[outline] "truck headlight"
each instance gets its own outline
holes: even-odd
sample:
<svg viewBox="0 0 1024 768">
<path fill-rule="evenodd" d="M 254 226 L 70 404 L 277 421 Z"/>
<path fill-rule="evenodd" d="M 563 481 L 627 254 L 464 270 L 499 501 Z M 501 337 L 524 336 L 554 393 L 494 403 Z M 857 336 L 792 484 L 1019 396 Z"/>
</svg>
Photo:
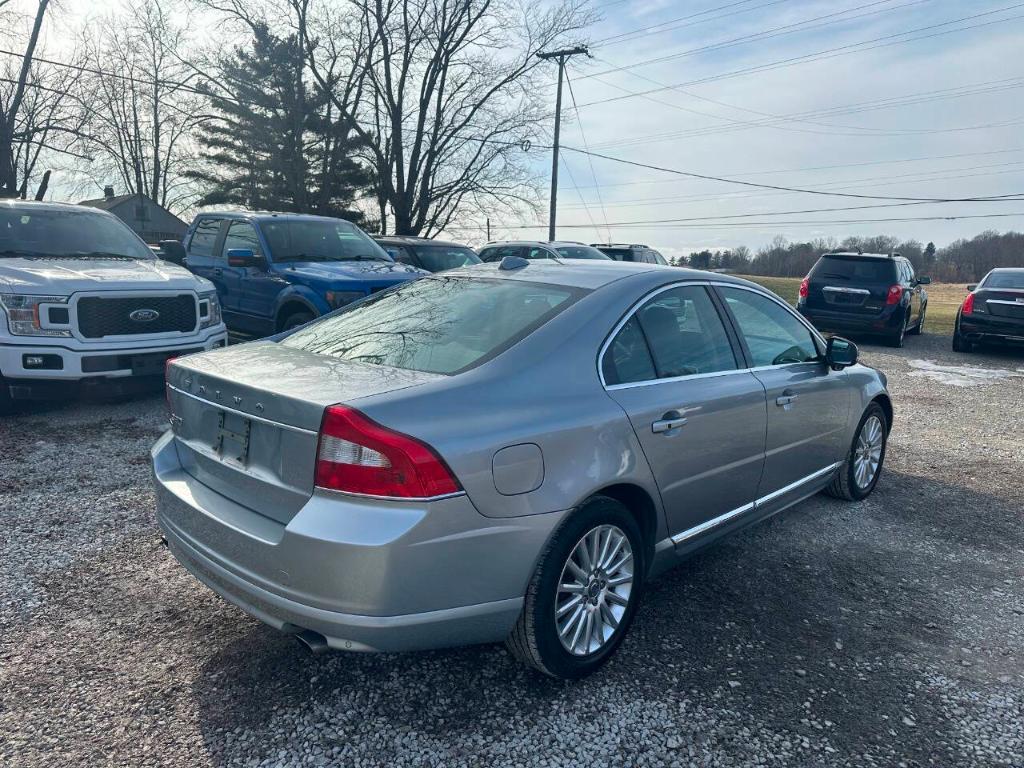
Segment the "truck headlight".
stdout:
<svg viewBox="0 0 1024 768">
<path fill-rule="evenodd" d="M 205 329 L 222 323 L 222 312 L 218 297 L 216 292 L 199 295 L 199 304 L 200 328 Z"/>
<path fill-rule="evenodd" d="M 41 311 L 48 311 L 45 305 L 61 305 L 65 319 L 60 322 L 66 323 L 67 311 L 63 306 L 67 304 L 69 297 L 59 296 L 25 295 L 14 294 L 0 294 L 0 304 L 7 317 L 11 335 L 53 337 L 71 337 L 71 329 L 64 329 L 43 327 L 41 320 Z"/>
<path fill-rule="evenodd" d="M 325 299 L 332 309 L 337 309 L 365 297 L 367 293 L 360 291 L 325 291 Z"/>
</svg>

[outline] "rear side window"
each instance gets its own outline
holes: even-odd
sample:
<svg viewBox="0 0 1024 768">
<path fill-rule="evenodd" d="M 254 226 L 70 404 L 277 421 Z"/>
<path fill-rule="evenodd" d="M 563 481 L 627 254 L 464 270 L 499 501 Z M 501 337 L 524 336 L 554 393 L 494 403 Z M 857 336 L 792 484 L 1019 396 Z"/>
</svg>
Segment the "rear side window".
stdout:
<svg viewBox="0 0 1024 768">
<path fill-rule="evenodd" d="M 720 288 L 721 293 L 734 317 L 750 352 L 753 366 L 758 367 L 815 361 L 819 356 L 817 347 L 810 332 L 793 313 L 773 300 L 752 291 L 732 288 Z"/>
<path fill-rule="evenodd" d="M 815 264 L 810 273 L 810 278 L 817 280 L 837 280 L 843 282 L 863 282 L 892 284 L 897 279 L 896 261 L 885 259 L 825 255 Z"/>
<path fill-rule="evenodd" d="M 610 385 L 732 370 L 737 369 L 737 362 L 721 319 L 705 289 L 698 286 L 683 286 L 660 293 L 641 307 L 618 332 L 606 352 L 601 364 L 605 382 Z"/>
<path fill-rule="evenodd" d="M 348 310 L 322 318 L 283 339 L 282 345 L 362 363 L 444 374 L 456 374 L 492 358 L 531 333 L 561 312 L 587 291 L 570 287 L 514 281 L 443 277 L 428 277 L 407 283 L 360 303 Z"/>
<path fill-rule="evenodd" d="M 214 249 L 220 228 L 221 219 L 205 218 L 198 222 L 188 245 L 190 255 L 209 257 L 213 256 Z"/>
</svg>

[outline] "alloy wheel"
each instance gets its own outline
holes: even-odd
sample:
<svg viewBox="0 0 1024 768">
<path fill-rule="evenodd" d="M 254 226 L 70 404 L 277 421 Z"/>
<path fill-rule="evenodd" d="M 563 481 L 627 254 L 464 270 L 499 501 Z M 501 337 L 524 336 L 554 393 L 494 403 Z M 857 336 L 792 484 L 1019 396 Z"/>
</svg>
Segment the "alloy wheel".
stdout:
<svg viewBox="0 0 1024 768">
<path fill-rule="evenodd" d="M 634 575 L 634 557 L 631 545 L 625 533 L 615 525 L 605 524 L 593 528 L 582 537 L 570 553 L 562 569 L 555 604 L 555 621 L 559 639 L 564 649 L 575 656 L 585 656 L 598 652 L 610 642 L 625 615 L 633 591 Z"/>
<path fill-rule="evenodd" d="M 866 489 L 870 487 L 877 474 L 881 460 L 884 438 L 884 428 L 878 416 L 872 415 L 864 423 L 858 436 L 857 444 L 854 451 L 854 479 L 859 489 Z"/>
</svg>

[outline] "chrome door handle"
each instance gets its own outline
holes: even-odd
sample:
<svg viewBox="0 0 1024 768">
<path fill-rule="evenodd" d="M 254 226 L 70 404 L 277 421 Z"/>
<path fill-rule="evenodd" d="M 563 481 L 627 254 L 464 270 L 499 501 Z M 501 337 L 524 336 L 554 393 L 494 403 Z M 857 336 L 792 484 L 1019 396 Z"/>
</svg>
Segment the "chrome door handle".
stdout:
<svg viewBox="0 0 1024 768">
<path fill-rule="evenodd" d="M 681 427 L 687 423 L 687 417 L 676 416 L 669 418 L 665 418 L 652 422 L 652 433 L 664 433 L 677 428 Z"/>
<path fill-rule="evenodd" d="M 790 390 L 787 389 L 783 391 L 782 395 L 776 398 L 776 405 L 780 407 L 784 407 L 793 403 L 797 399 L 798 395 Z"/>
</svg>

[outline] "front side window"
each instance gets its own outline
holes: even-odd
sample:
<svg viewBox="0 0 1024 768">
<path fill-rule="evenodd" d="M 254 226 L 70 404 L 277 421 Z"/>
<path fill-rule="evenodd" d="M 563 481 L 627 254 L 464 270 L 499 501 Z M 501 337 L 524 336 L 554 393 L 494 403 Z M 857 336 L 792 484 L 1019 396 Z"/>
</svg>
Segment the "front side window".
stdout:
<svg viewBox="0 0 1024 768">
<path fill-rule="evenodd" d="M 753 367 L 757 367 L 816 361 L 819 357 L 819 352 L 810 332 L 793 313 L 773 300 L 758 293 L 742 289 L 724 287 L 719 289 L 734 317 L 751 355 Z"/>
<path fill-rule="evenodd" d="M 481 259 L 470 248 L 462 246 L 422 245 L 414 248 L 424 268 L 432 272 L 438 272 L 474 264 L 480 263 Z"/>
<path fill-rule="evenodd" d="M 299 262 L 332 262 L 365 260 L 392 262 L 391 257 L 374 241 L 356 226 L 344 220 L 327 218 L 317 219 L 291 219 L 282 218 L 260 220 L 260 227 L 270 249 L 271 260 L 278 263 Z"/>
<path fill-rule="evenodd" d="M 114 216 L 86 209 L 76 210 L 69 207 L 60 209 L 29 205 L 0 207 L 0 257 L 33 256 L 72 258 L 101 258 L 106 257 L 154 260 L 156 256 L 130 228 Z"/>
<path fill-rule="evenodd" d="M 700 286 L 683 286 L 662 292 L 643 305 L 618 332 L 606 351 L 601 367 L 607 384 L 616 384 L 735 370 L 738 366 L 730 341 L 718 313 L 705 289 Z"/>
<path fill-rule="evenodd" d="M 571 287 L 514 281 L 435 276 L 410 282 L 358 304 L 347 311 L 323 317 L 281 340 L 282 345 L 362 363 L 444 374 L 455 374 L 492 358 L 531 333 L 561 312 L 586 291 Z"/>
<path fill-rule="evenodd" d="M 238 249 L 250 250 L 255 255 L 262 255 L 257 233 L 251 224 L 241 221 L 233 221 L 229 228 L 223 246 L 223 250 L 226 255 L 229 250 Z"/>
<path fill-rule="evenodd" d="M 506 245 L 482 249 L 480 256 L 483 261 L 488 262 L 499 261 L 510 256 L 519 256 L 523 255 L 524 248 L 522 246 L 510 245 Z"/>
</svg>

